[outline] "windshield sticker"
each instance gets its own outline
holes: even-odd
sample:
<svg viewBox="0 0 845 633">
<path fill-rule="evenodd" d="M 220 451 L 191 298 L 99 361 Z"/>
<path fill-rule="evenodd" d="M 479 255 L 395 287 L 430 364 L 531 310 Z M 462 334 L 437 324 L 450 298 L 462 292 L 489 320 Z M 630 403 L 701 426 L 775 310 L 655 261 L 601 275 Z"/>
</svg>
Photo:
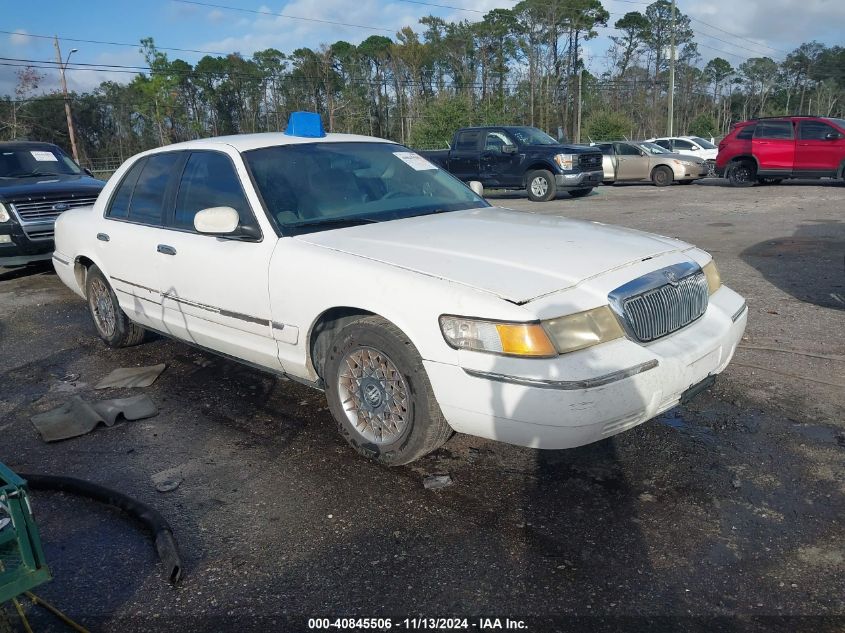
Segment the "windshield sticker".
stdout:
<svg viewBox="0 0 845 633">
<path fill-rule="evenodd" d="M 50 151 L 31 151 L 30 153 L 36 161 L 43 162 L 58 162 L 58 158 Z"/>
<path fill-rule="evenodd" d="M 421 156 L 413 152 L 394 152 L 395 156 L 417 171 L 428 170 L 434 170 L 438 167 Z"/>
</svg>

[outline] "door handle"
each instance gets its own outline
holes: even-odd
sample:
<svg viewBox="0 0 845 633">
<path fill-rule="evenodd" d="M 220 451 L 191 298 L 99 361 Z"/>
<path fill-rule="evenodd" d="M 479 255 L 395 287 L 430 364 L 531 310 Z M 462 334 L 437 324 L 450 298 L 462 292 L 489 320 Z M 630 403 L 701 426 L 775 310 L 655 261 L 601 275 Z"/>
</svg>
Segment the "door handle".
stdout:
<svg viewBox="0 0 845 633">
<path fill-rule="evenodd" d="M 106 242 L 110 241 L 110 238 L 108 234 L 102 233 L 98 233 L 96 237 L 97 237 L 97 239 L 101 241 Z"/>
<path fill-rule="evenodd" d="M 171 246 L 163 244 L 159 244 L 157 247 L 157 252 L 167 255 L 176 255 L 176 249 Z"/>
</svg>

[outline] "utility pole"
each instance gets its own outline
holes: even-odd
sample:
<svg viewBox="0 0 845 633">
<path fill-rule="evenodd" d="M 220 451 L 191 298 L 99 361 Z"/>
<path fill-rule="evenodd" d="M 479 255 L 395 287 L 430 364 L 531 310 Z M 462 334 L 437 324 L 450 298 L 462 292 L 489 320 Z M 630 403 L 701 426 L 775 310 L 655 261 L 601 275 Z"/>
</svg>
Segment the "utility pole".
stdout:
<svg viewBox="0 0 845 633">
<path fill-rule="evenodd" d="M 582 111 L 582 82 L 583 68 L 580 68 L 578 74 L 578 91 L 577 112 L 576 121 L 575 138 L 574 142 L 577 144 L 581 142 Z"/>
<path fill-rule="evenodd" d="M 668 109 L 667 132 L 667 136 L 673 136 L 674 102 L 675 74 L 675 59 L 676 55 L 675 46 L 676 16 L 676 0 L 672 0 L 671 13 L 670 48 L 669 88 L 668 95 Z"/>
<path fill-rule="evenodd" d="M 54 43 L 56 51 L 57 62 L 59 66 L 61 82 L 63 92 L 68 131 L 74 160 L 79 164 L 79 157 L 76 142 L 70 103 L 65 75 L 66 67 L 71 55 L 79 49 L 72 49 L 68 55 L 67 59 L 63 64 L 58 38 L 54 35 Z"/>
</svg>

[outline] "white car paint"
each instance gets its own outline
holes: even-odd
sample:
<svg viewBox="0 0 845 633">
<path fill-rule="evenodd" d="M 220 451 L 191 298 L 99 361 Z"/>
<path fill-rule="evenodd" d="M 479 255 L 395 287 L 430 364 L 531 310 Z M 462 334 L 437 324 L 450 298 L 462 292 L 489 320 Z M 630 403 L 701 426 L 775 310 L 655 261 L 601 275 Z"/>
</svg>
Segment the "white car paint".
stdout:
<svg viewBox="0 0 845 633">
<path fill-rule="evenodd" d="M 263 236 L 260 242 L 245 242 L 162 228 L 153 228 L 103 217 L 112 193 L 135 159 L 131 159 L 113 176 L 92 208 L 68 210 L 57 220 L 54 265 L 61 280 L 84 297 L 84 261 L 94 262 L 112 282 L 123 311 L 140 324 L 277 373 L 320 385 L 310 356 L 313 326 L 328 309 L 347 307 L 378 314 L 395 324 L 415 344 L 447 422 L 457 431 L 537 448 L 564 448 L 589 443 L 630 428 L 677 404 L 684 390 L 726 367 L 744 331 L 747 315 L 742 298 L 724 285 L 711 296 L 705 315 L 679 331 L 646 345 L 627 337 L 552 358 L 515 358 L 455 349 L 446 344 L 437 321 L 444 313 L 520 323 L 556 317 L 607 305 L 609 292 L 643 275 L 682 262 L 709 263 L 710 255 L 679 240 L 601 224 L 493 208 L 477 209 L 389 221 L 279 238 L 265 212 L 239 153 L 251 149 L 300 142 L 388 142 L 366 137 L 330 134 L 320 139 L 302 139 L 281 134 L 259 134 L 194 141 L 154 150 L 215 149 L 231 157 Z M 596 386 L 578 384 L 645 364 L 650 370 Z M 535 386 L 539 381 L 569 381 L 564 387 Z M 477 376 L 479 372 L 510 377 L 510 382 Z M 161 243 L 174 249 L 176 256 L 158 252 Z"/>
<path fill-rule="evenodd" d="M 685 155 L 695 156 L 704 160 L 715 161 L 718 153 L 718 147 L 708 149 L 702 146 L 697 142 L 692 139 L 695 137 L 687 136 L 678 136 L 676 137 L 659 137 L 647 139 L 650 142 L 672 140 L 679 140 L 689 142 L 693 147 L 693 149 L 689 149 L 675 148 L 671 150 L 673 153 Z"/>
</svg>

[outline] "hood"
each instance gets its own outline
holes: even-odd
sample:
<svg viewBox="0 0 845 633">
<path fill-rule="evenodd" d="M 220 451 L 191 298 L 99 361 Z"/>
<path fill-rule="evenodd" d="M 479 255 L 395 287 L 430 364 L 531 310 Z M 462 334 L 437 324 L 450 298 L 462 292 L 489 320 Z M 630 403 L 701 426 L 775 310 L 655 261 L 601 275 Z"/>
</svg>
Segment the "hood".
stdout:
<svg viewBox="0 0 845 633">
<path fill-rule="evenodd" d="M 80 196 L 86 197 L 97 196 L 106 183 L 84 174 L 74 175 L 40 176 L 21 178 L 0 178 L 0 200 L 13 200 L 23 198 L 51 198 L 57 195 L 65 195 L 69 197 Z"/>
<path fill-rule="evenodd" d="M 538 297 L 569 288 L 587 279 L 644 259 L 690 247 L 680 241 L 620 227 L 492 207 L 429 215 L 299 235 L 294 239 L 462 284 L 491 293 L 511 302 L 522 304 Z"/>
<path fill-rule="evenodd" d="M 561 143 L 554 145 L 528 145 L 522 146 L 524 151 L 536 152 L 563 153 L 581 154 L 584 153 L 601 153 L 597 148 L 589 146 L 574 144 Z"/>
</svg>

